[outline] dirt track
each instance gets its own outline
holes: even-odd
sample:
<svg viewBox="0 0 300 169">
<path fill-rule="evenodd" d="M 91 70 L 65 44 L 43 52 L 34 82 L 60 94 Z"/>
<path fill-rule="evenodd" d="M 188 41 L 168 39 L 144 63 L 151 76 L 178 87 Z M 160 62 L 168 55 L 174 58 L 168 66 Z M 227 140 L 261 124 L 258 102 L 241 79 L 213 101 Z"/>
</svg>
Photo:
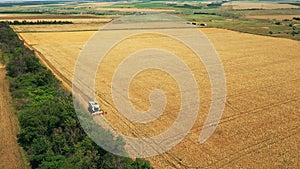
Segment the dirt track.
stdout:
<svg viewBox="0 0 300 169">
<path fill-rule="evenodd" d="M 13 169 L 24 168 L 23 161 L 19 150 L 19 146 L 17 142 L 17 134 L 18 130 L 17 125 L 17 121 L 13 111 L 13 108 L 11 104 L 11 98 L 9 92 L 9 84 L 7 80 L 5 79 L 6 73 L 4 66 L 0 64 L 0 168 L 3 169 Z"/>
<path fill-rule="evenodd" d="M 299 90 L 300 78 L 297 73 L 300 67 L 299 63 L 299 42 L 285 39 L 265 37 L 218 29 L 205 29 L 204 31 L 216 48 L 223 62 L 227 80 L 227 96 L 226 108 L 221 122 L 214 134 L 206 143 L 199 145 L 197 141 L 207 109 L 207 104 L 202 104 L 197 122 L 185 140 L 169 151 L 159 156 L 149 158 L 152 165 L 157 168 L 194 168 L 198 167 L 225 168 L 239 167 L 266 168 L 276 167 L 281 168 L 297 168 L 299 156 L 298 147 L 299 136 Z M 70 80 L 76 57 L 84 40 L 78 37 L 85 36 L 91 36 L 91 34 L 77 33 L 64 34 L 58 33 L 23 34 L 26 41 L 43 54 L 49 67 L 53 69 L 63 79 L 69 79 L 67 85 Z M 132 85 L 132 93 L 133 100 L 138 97 L 143 100 L 147 99 L 148 95 L 137 89 L 143 84 L 151 83 L 148 78 L 146 83 L 142 82 L 137 75 L 137 79 Z M 115 109 L 111 108 L 109 119 L 118 121 Z M 147 107 L 148 101 L 139 103 L 142 109 Z M 119 60 L 109 60 L 106 64 L 116 64 Z M 110 95 L 99 95 L 100 99 L 108 99 Z M 149 77 L 145 71 L 143 77 L 141 73 L 140 78 Z M 129 132 L 128 125 L 121 131 Z M 160 130 L 169 126 L 157 126 Z M 188 57 L 183 60 L 193 63 Z M 68 41 L 66 36 L 70 36 L 69 43 L 63 43 Z M 162 73 L 159 81 L 164 80 Z M 77 38 L 75 43 L 71 35 Z M 177 116 L 174 113 L 171 117 Z M 121 128 L 123 124 L 118 124 Z M 132 134 L 137 131 L 132 130 Z"/>
</svg>

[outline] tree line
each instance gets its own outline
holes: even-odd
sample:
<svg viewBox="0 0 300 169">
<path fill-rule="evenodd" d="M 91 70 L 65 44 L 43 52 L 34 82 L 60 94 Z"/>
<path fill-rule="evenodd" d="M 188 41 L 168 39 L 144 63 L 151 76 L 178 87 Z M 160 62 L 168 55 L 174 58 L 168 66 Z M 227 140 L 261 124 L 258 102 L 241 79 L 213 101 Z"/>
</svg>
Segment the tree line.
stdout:
<svg viewBox="0 0 300 169">
<path fill-rule="evenodd" d="M 10 90 L 21 130 L 18 136 L 19 145 L 25 150 L 27 158 L 32 168 L 50 169 L 65 168 L 80 169 L 101 168 L 105 169 L 116 168 L 136 169 L 140 168 L 152 168 L 147 160 L 139 159 L 133 160 L 129 158 L 114 155 L 106 151 L 93 142 L 86 134 L 81 127 L 75 111 L 71 94 L 62 87 L 61 83 L 46 67 L 41 64 L 39 60 L 30 49 L 29 50 L 9 26 L 8 22 L 0 22 L 0 49 L 3 54 L 4 60 L 6 63 L 7 75 L 10 81 Z M 89 125 L 90 128 L 96 128 L 98 132 L 106 132 L 105 137 L 101 138 L 110 141 L 115 140 L 115 148 L 123 149 L 125 144 L 121 138 L 114 139 L 112 135 L 93 123 L 84 123 L 84 125 Z M 91 116 L 81 111 L 79 118 L 89 120 Z"/>
<path fill-rule="evenodd" d="M 21 21 L 16 20 L 14 21 L 8 21 L 8 24 L 11 25 L 33 25 L 48 24 L 73 24 L 73 22 L 71 21 L 62 21 L 58 20 L 60 21 L 52 20 L 54 21 L 49 20 L 45 20 L 29 21 L 25 20 Z"/>
</svg>

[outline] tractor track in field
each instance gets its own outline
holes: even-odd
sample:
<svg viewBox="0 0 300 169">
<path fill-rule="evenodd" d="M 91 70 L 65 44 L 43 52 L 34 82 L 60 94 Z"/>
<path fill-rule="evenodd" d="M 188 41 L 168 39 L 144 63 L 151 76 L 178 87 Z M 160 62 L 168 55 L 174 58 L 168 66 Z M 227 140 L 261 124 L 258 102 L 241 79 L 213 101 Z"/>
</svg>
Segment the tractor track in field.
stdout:
<svg viewBox="0 0 300 169">
<path fill-rule="evenodd" d="M 250 110 L 244 111 L 243 112 L 239 110 L 236 108 L 235 108 L 231 110 L 237 111 L 240 113 L 235 115 L 234 115 L 223 118 L 221 122 L 219 124 L 230 122 L 230 121 L 238 119 L 247 116 L 257 113 L 259 113 L 261 109 L 262 110 L 266 110 L 271 107 L 275 107 L 280 105 L 290 103 L 290 102 L 300 100 L 300 97 L 296 98 L 293 98 L 288 100 L 282 101 L 267 105 L 255 108 Z M 227 103 L 226 105 L 228 105 Z"/>
<path fill-rule="evenodd" d="M 281 142 L 289 138 L 298 134 L 299 134 L 299 125 L 295 124 L 292 128 L 288 127 L 284 128 L 282 132 L 278 132 L 274 135 L 272 135 L 266 138 L 263 136 L 254 143 L 250 145 L 245 145 L 245 147 L 238 150 L 231 154 L 226 155 L 226 156 L 219 160 L 218 160 L 210 165 L 206 166 L 208 168 L 225 168 L 229 166 L 231 164 L 235 162 L 245 158 L 252 153 L 256 152 L 256 151 L 260 150 L 260 151 L 271 146 Z M 186 168 L 201 168 L 204 166 L 192 166 L 188 164 L 184 164 L 184 162 L 179 162 L 181 161 L 177 158 L 172 156 L 170 156 L 177 160 L 180 164 Z"/>
<path fill-rule="evenodd" d="M 275 85 L 273 84 L 267 85 L 263 87 L 258 87 L 246 90 L 246 91 L 241 92 L 234 94 L 228 94 L 227 97 L 233 98 L 237 97 L 253 92 L 259 91 L 263 91 L 273 87 L 278 87 L 283 85 L 284 84 L 294 83 L 295 82 L 300 81 L 300 78 L 296 78 L 294 79 L 287 81 L 289 82 L 284 82 L 276 83 Z"/>
<path fill-rule="evenodd" d="M 266 105 L 259 107 L 257 107 L 253 109 L 245 111 L 242 111 L 235 107 L 230 104 L 231 103 L 226 102 L 226 106 L 227 106 L 233 111 L 237 112 L 239 114 L 235 114 L 227 117 L 223 117 L 221 121 L 217 124 L 224 124 L 232 121 L 237 120 L 241 118 L 245 118 L 246 116 L 250 116 L 257 113 L 260 113 L 260 110 L 268 110 L 268 108 L 273 107 L 274 107 L 285 104 L 290 103 L 290 102 L 300 100 L 300 97 L 295 97 L 297 98 L 288 99 L 290 100 L 281 101 L 271 104 Z M 200 126 L 196 128 L 202 128 L 202 126 Z M 216 122 L 211 122 L 214 123 Z"/>
<path fill-rule="evenodd" d="M 248 155 L 258 150 L 262 150 L 263 149 L 271 146 L 282 141 L 298 134 L 299 134 L 299 126 L 295 126 L 294 128 L 287 130 L 289 131 L 284 131 L 281 133 L 277 133 L 276 136 L 270 137 L 266 139 L 262 139 L 257 141 L 257 143 L 255 143 L 244 148 L 243 148 L 236 152 L 227 156 L 220 160 L 216 163 L 215 167 L 229 167 L 227 166 L 234 162 L 244 158 Z"/>
</svg>

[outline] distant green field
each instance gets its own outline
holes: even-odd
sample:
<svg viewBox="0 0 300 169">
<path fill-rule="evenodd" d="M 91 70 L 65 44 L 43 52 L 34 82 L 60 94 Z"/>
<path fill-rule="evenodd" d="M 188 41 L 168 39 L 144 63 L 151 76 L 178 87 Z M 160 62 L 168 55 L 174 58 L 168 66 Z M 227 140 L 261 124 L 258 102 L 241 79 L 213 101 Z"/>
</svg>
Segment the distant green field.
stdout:
<svg viewBox="0 0 300 169">
<path fill-rule="evenodd" d="M 165 4 L 167 3 L 162 2 L 137 2 L 139 3 L 134 3 L 134 7 L 139 8 L 162 8 L 169 7 L 169 6 Z"/>
</svg>

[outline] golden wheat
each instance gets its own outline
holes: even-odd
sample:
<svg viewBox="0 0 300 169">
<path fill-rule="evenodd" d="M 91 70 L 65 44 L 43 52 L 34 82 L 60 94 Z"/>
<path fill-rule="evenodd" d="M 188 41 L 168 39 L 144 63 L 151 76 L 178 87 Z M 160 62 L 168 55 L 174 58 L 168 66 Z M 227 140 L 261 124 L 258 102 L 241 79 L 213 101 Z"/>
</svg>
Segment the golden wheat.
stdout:
<svg viewBox="0 0 300 169">
<path fill-rule="evenodd" d="M 299 132 L 300 88 L 300 79 L 298 73 L 300 69 L 300 42 L 291 40 L 240 33 L 227 30 L 206 28 L 202 30 L 209 38 L 219 54 L 225 70 L 227 82 L 227 97 L 226 108 L 219 126 L 210 139 L 203 144 L 198 144 L 197 140 L 210 107 L 210 86 L 208 76 L 202 63 L 194 57 L 192 53 L 178 42 L 160 35 L 150 34 L 145 34 L 132 37 L 117 45 L 107 55 L 97 73 L 97 92 L 102 94 L 98 95 L 98 99 L 108 113 L 106 117 L 114 128 L 127 135 L 135 135 L 139 137 L 150 136 L 157 134 L 167 129 L 176 118 L 180 99 L 176 96 L 178 92 L 178 87 L 173 79 L 166 73 L 154 70 L 142 71 L 132 82 L 130 88 L 130 97 L 136 108 L 142 110 L 149 108 L 148 91 L 156 87 L 165 91 L 168 99 L 168 105 L 162 117 L 152 123 L 143 125 L 132 123 L 120 116 L 115 107 L 105 104 L 103 100 L 112 103 L 110 90 L 111 76 L 116 67 L 131 50 L 137 50 L 150 44 L 154 47 L 165 46 L 169 50 L 175 51 L 196 74 L 195 78 L 202 93 L 200 97 L 203 101 L 195 124 L 188 136 L 179 144 L 169 151 L 159 156 L 147 158 L 155 168 L 183 168 L 196 167 L 203 168 L 208 166 L 214 168 L 220 168 L 240 166 L 250 166 L 254 168 L 262 167 L 269 168 L 275 165 L 280 168 L 285 167 L 297 168 Z M 92 36 L 94 32 L 48 32 L 46 33 L 24 33 L 20 34 L 28 44 L 38 51 L 64 76 L 71 81 L 76 60 L 85 42 Z M 150 40 L 146 44 L 145 39 Z"/>
</svg>

